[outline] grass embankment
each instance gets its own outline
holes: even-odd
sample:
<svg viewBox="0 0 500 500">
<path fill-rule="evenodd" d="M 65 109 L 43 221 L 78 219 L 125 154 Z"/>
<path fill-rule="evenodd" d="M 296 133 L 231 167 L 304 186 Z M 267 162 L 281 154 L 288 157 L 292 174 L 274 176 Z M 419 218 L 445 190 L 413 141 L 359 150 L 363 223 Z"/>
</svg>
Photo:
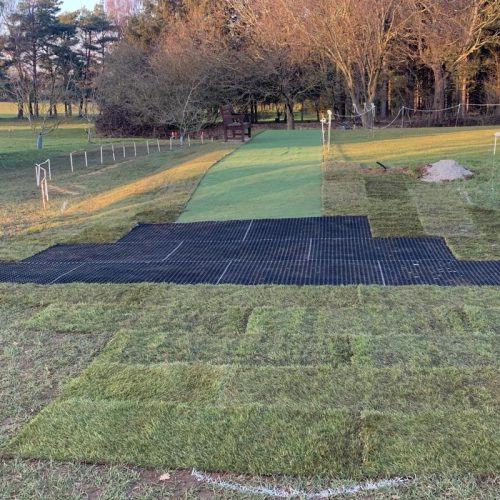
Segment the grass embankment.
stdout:
<svg viewBox="0 0 500 500">
<path fill-rule="evenodd" d="M 2 189 L 0 193 L 0 215 L 2 222 L 0 230 L 0 260 L 12 260 L 21 259 L 56 243 L 81 242 L 112 242 L 122 236 L 138 222 L 172 222 L 176 219 L 198 183 L 208 169 L 236 146 L 211 143 L 158 153 L 151 147 L 151 155 L 133 158 L 118 163 L 101 166 L 96 162 L 87 169 L 79 158 L 73 174 L 69 167 L 69 155 L 61 156 L 61 151 L 69 147 L 69 152 L 75 148 L 75 132 L 82 133 L 80 128 L 69 128 L 56 131 L 52 137 L 54 149 L 47 148 L 42 154 L 52 156 L 52 179 L 49 183 L 50 202 L 47 211 L 42 210 L 39 190 L 35 184 L 32 156 L 41 154 L 32 150 L 22 151 L 24 141 L 15 141 L 16 152 L 12 152 L 8 162 L 2 166 Z M 117 149 L 117 156 L 123 153 Z"/>
<path fill-rule="evenodd" d="M 277 218 L 315 216 L 321 215 L 320 193 L 321 189 L 321 151 L 320 134 L 315 130 L 305 131 L 267 131 L 255 137 L 252 141 L 220 163 L 207 174 L 179 219 L 180 223 L 201 220 L 221 220 L 263 218 Z"/>
<path fill-rule="evenodd" d="M 263 474 L 275 473 L 351 477 L 456 472 L 491 473 L 498 469 L 496 430 L 498 422 L 498 343 L 495 333 L 500 322 L 499 291 L 492 289 L 414 287 L 405 289 L 372 287 L 192 287 L 147 285 L 95 287 L 84 285 L 66 287 L 2 287 L 2 301 L 10 307 L 31 306 L 31 313 L 19 319 L 18 328 L 35 333 L 86 335 L 112 327 L 118 333 L 86 371 L 66 387 L 61 397 L 35 417 L 7 446 L 7 451 L 18 456 L 114 462 L 170 467 L 194 467 Z"/>
<path fill-rule="evenodd" d="M 421 129 L 376 131 L 372 133 L 364 131 L 336 131 L 329 159 L 324 163 L 323 200 L 323 213 L 327 215 L 368 215 L 374 236 L 419 236 L 426 235 L 443 236 L 458 259 L 500 259 L 500 159 L 493 163 L 492 146 L 493 128 L 480 127 L 464 129 Z M 415 168 L 445 158 L 455 159 L 472 170 L 475 176 L 469 180 L 435 184 L 418 181 L 415 175 L 411 175 Z M 377 167 L 376 160 L 393 167 L 409 167 L 409 175 L 384 173 L 380 167 L 378 173 L 365 173 L 361 167 Z"/>
</svg>

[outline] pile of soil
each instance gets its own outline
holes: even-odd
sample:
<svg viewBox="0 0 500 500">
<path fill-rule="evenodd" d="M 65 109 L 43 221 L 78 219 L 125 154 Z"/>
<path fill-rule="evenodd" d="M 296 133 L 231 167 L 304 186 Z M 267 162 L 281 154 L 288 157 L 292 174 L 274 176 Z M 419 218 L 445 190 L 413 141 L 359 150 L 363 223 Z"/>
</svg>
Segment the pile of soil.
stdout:
<svg viewBox="0 0 500 500">
<path fill-rule="evenodd" d="M 431 182 L 450 181 L 460 179 L 466 179 L 474 175 L 472 172 L 464 167 L 454 160 L 446 159 L 447 160 L 442 160 L 430 165 L 426 168 L 421 180 L 427 182 Z"/>
</svg>

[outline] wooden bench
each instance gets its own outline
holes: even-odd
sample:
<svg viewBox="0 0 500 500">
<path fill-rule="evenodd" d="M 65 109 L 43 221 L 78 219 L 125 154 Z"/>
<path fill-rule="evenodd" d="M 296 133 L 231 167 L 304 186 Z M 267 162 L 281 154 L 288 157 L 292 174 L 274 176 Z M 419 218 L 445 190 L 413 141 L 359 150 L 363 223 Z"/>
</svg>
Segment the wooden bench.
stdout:
<svg viewBox="0 0 500 500">
<path fill-rule="evenodd" d="M 241 113 L 239 114 L 234 112 L 232 105 L 225 105 L 220 108 L 221 115 L 222 115 L 224 131 L 224 141 L 228 142 L 228 131 L 232 131 L 232 138 L 235 138 L 237 134 L 240 134 L 243 143 L 245 140 L 245 135 L 251 138 L 251 123 L 247 114 Z"/>
</svg>

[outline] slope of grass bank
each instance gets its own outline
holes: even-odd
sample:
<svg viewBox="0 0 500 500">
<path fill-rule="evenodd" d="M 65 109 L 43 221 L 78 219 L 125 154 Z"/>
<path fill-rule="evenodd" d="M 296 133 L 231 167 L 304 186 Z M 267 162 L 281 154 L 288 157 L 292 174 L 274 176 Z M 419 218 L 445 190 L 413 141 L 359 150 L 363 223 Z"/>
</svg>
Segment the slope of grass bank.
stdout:
<svg viewBox="0 0 500 500">
<path fill-rule="evenodd" d="M 53 177 L 49 184 L 50 201 L 47 210 L 42 210 L 40 196 L 33 174 L 33 164 L 28 162 L 6 168 L 0 174 L 2 178 L 2 189 L 0 193 L 0 217 L 2 221 L 0 229 L 0 260 L 15 260 L 24 258 L 53 244 L 75 242 L 112 242 L 125 234 L 138 222 L 174 222 L 202 177 L 210 167 L 233 149 L 234 145 L 223 145 L 216 142 L 172 151 L 154 152 L 149 156 L 136 157 L 113 164 L 86 168 L 79 165 L 73 174 L 67 165 L 64 169 L 53 169 Z"/>
</svg>

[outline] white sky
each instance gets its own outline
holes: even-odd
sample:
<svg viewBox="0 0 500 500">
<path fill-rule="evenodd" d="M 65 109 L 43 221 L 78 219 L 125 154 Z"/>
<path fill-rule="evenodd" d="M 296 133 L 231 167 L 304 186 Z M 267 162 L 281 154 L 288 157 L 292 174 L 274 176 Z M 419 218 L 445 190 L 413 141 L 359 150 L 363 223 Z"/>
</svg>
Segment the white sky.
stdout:
<svg viewBox="0 0 500 500">
<path fill-rule="evenodd" d="M 74 11 L 79 9 L 83 7 L 87 7 L 88 9 L 92 9 L 96 3 L 100 2 L 97 0 L 63 0 L 61 7 L 61 12 L 68 11 Z"/>
</svg>

